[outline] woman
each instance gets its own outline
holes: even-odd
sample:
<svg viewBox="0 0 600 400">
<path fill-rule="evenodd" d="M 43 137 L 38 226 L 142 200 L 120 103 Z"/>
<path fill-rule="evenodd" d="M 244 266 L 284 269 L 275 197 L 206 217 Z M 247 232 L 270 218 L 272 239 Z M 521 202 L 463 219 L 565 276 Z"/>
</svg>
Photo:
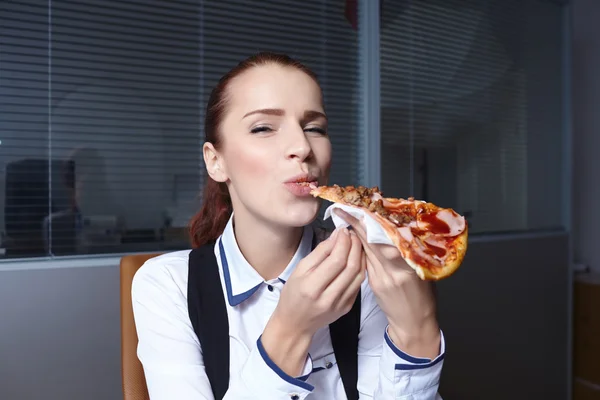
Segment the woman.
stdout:
<svg viewBox="0 0 600 400">
<path fill-rule="evenodd" d="M 436 399 L 445 343 L 435 317 L 435 302 L 430 285 L 418 279 L 393 247 L 367 244 L 361 223 L 346 214 L 343 216 L 353 229 L 337 229 L 327 240 L 316 240 L 317 231 L 310 225 L 317 218 L 320 202 L 308 194 L 299 181 L 311 181 L 326 185 L 331 162 L 331 144 L 327 135 L 327 118 L 317 77 L 303 65 L 283 55 L 261 53 L 245 60 L 223 77 L 210 95 L 205 122 L 206 141 L 202 150 L 209 177 L 203 207 L 190 225 L 195 249 L 210 249 L 219 264 L 214 308 L 223 292 L 229 336 L 227 358 L 230 376 L 226 383 L 225 399 Z M 215 348 L 207 346 L 203 349 L 199 338 L 198 325 L 207 329 L 201 322 L 192 323 L 189 296 L 195 292 L 188 280 L 191 273 L 204 270 L 190 261 L 195 250 L 170 253 L 150 260 L 138 271 L 133 282 L 133 306 L 139 340 L 138 355 L 143 365 L 151 400 L 213 400 L 216 375 L 212 366 L 205 365 L 206 355 Z M 359 337 L 356 354 L 334 354 L 329 326 L 360 304 L 360 326 L 355 333 Z M 352 370 L 342 366 L 340 360 L 358 361 L 356 382 L 352 381 Z M 342 380 L 341 370 L 350 371 Z M 205 288 L 214 288 L 200 279 Z M 354 336 L 348 331 L 345 340 Z"/>
</svg>

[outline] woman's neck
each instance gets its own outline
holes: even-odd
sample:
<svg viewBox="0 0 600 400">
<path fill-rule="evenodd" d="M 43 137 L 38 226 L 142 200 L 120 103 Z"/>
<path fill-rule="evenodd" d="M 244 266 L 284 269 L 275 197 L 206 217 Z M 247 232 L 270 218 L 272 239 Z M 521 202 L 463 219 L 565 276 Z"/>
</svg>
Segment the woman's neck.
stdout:
<svg viewBox="0 0 600 400">
<path fill-rule="evenodd" d="M 250 217 L 234 214 L 234 232 L 237 244 L 244 257 L 253 268 L 266 280 L 274 279 L 278 277 L 290 262 L 297 250 L 303 235 L 304 228 L 276 227 Z"/>
</svg>

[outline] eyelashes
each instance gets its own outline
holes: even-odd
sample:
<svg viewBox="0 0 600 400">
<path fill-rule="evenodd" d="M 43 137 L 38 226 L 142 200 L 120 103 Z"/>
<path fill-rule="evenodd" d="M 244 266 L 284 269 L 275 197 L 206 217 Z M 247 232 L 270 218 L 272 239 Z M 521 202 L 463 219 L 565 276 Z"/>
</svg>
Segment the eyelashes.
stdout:
<svg viewBox="0 0 600 400">
<path fill-rule="evenodd" d="M 267 126 L 259 126 L 252 128 L 250 132 L 253 134 L 264 133 L 269 133 L 274 131 L 271 127 Z M 304 131 L 307 132 L 312 132 L 317 133 L 321 135 L 327 135 L 327 130 L 323 128 L 319 127 L 311 127 L 309 128 L 305 128 Z"/>
<path fill-rule="evenodd" d="M 313 127 L 311 128 L 305 129 L 306 131 L 319 133 L 319 134 L 323 135 L 327 135 L 327 130 L 323 128 L 317 127 Z"/>
<path fill-rule="evenodd" d="M 257 126 L 259 127 L 252 128 L 250 132 L 253 134 L 265 132 L 272 132 L 272 130 L 270 127 L 264 126 Z"/>
</svg>

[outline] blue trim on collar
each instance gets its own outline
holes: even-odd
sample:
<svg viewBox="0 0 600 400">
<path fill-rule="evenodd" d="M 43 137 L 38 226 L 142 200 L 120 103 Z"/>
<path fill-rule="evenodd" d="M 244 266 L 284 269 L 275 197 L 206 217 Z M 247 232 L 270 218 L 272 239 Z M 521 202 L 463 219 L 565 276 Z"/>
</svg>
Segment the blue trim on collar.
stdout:
<svg viewBox="0 0 600 400">
<path fill-rule="evenodd" d="M 219 241 L 219 250 L 224 277 L 228 301 L 231 307 L 236 306 L 243 302 L 252 296 L 258 289 L 262 283 L 259 284 L 247 291 L 234 296 L 232 292 L 231 280 L 230 275 L 228 263 L 225 253 L 221 238 Z"/>
</svg>

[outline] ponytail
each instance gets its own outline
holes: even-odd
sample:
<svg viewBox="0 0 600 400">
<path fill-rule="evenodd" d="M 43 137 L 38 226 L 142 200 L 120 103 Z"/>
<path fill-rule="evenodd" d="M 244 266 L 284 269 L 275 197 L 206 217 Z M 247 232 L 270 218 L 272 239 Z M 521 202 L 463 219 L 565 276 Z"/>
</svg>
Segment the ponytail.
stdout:
<svg viewBox="0 0 600 400">
<path fill-rule="evenodd" d="M 220 183 L 209 177 L 204 189 L 202 209 L 190 220 L 189 231 L 193 248 L 197 248 L 201 246 L 215 241 L 223 232 L 228 222 L 232 212 L 232 208 L 231 201 L 227 187 L 225 183 Z"/>
</svg>

